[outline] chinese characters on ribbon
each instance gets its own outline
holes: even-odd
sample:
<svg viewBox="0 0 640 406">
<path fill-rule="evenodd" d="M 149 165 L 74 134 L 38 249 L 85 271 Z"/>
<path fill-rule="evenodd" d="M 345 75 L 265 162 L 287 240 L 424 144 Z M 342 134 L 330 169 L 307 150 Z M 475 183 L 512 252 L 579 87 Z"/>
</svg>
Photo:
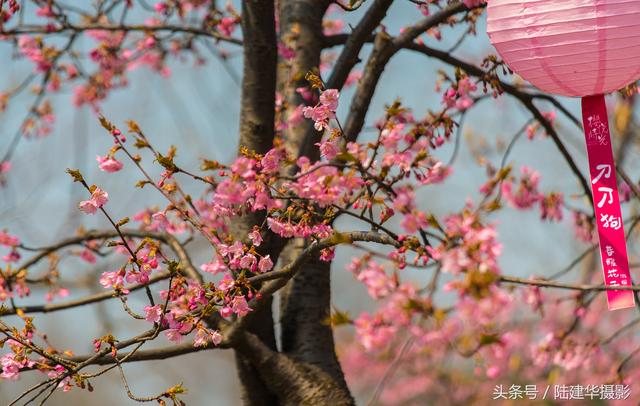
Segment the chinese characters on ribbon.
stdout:
<svg viewBox="0 0 640 406">
<path fill-rule="evenodd" d="M 632 285 L 629 269 L 625 238 L 620 205 L 610 136 L 604 95 L 583 97 L 582 102 L 582 108 L 583 120 L 589 163 L 591 183 L 604 277 L 606 286 L 628 286 Z M 633 307 L 635 303 L 633 292 L 629 290 L 607 290 L 608 308 L 612 310 Z"/>
</svg>

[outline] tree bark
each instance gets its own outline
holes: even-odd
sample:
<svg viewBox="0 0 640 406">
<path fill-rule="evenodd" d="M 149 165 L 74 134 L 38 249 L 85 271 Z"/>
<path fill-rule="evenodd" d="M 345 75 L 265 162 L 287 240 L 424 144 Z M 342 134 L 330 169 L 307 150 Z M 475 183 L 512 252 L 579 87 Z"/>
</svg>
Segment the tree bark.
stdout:
<svg viewBox="0 0 640 406">
<path fill-rule="evenodd" d="M 276 77 L 277 65 L 277 45 L 275 23 L 275 6 L 273 0 L 243 0 L 242 7 L 243 59 L 244 57 L 241 102 L 240 125 L 240 147 L 263 154 L 272 148 L 274 136 Z M 241 387 L 243 404 L 255 406 L 277 405 L 277 398 L 264 383 L 248 358 L 241 352 L 236 352 L 236 361 Z M 252 315 L 252 319 L 247 325 L 247 331 L 254 334 L 269 349 L 276 350 L 271 303 L 270 297 L 267 303 Z M 243 239 L 254 225 L 261 223 L 265 213 L 250 213 L 243 217 L 235 230 L 236 238 Z M 274 245 L 272 241 L 265 241 L 263 246 L 267 251 Z"/>
<path fill-rule="evenodd" d="M 315 376 L 319 381 L 323 380 L 342 401 L 337 403 L 307 403 L 303 404 L 340 404 L 353 402 L 335 352 L 332 327 L 326 323 L 330 313 L 330 264 L 315 258 L 300 271 L 281 292 L 282 353 L 309 369 L 307 373 Z M 290 115 L 300 104 L 308 104 L 295 89 L 310 86 L 305 78 L 307 72 L 318 71 L 324 40 L 322 25 L 322 19 L 330 2 L 325 0 L 280 0 L 280 31 L 284 44 L 295 50 L 295 56 L 290 63 L 290 70 L 286 79 L 280 79 L 284 86 L 284 96 L 288 107 L 287 111 Z M 306 156 L 312 161 L 319 160 L 319 150 L 314 144 L 321 139 L 321 133 L 315 131 L 311 120 L 305 120 L 300 124 L 285 131 L 285 144 L 289 152 L 299 156 Z M 294 244 L 301 245 L 296 241 L 290 245 L 287 255 L 294 256 L 300 251 Z M 314 136 L 305 138 L 310 132 Z"/>
<path fill-rule="evenodd" d="M 285 300 L 281 303 L 282 347 L 282 352 L 297 360 L 316 366 L 333 379 L 336 385 L 341 388 L 344 392 L 349 393 L 344 376 L 335 352 L 332 326 L 328 322 L 330 315 L 331 290 L 330 281 L 330 262 L 322 261 L 316 257 L 309 262 L 292 281 Z"/>
<path fill-rule="evenodd" d="M 348 406 L 356 404 L 349 394 L 344 392 L 341 387 L 337 385 L 334 379 L 329 376 L 322 370 L 315 366 L 303 363 L 270 349 L 258 338 L 254 335 L 246 333 L 241 335 L 234 345 L 238 350 L 242 351 L 256 369 L 260 377 L 277 396 L 277 400 L 281 405 L 292 406 L 308 405 L 319 406 L 329 405 L 334 406 Z"/>
<path fill-rule="evenodd" d="M 284 76 L 281 80 L 284 86 L 283 94 L 287 107 L 286 114 L 288 118 L 299 104 L 308 104 L 296 90 L 300 87 L 305 87 L 309 85 L 304 76 L 310 71 L 317 71 L 320 63 L 321 53 L 324 45 L 322 23 L 322 19 L 331 1 L 326 0 L 279 0 L 280 36 L 282 42 L 294 50 L 295 54 L 288 72 L 282 71 Z M 284 133 L 284 138 L 287 149 L 293 156 L 306 156 L 317 159 L 319 154 L 313 145 L 303 145 L 305 134 L 309 131 L 313 131 L 318 139 L 320 134 L 313 129 L 313 123 L 309 120 L 305 120 L 298 125 L 289 127 Z"/>
<path fill-rule="evenodd" d="M 240 122 L 240 146 L 244 146 L 259 153 L 264 153 L 273 147 L 275 110 L 276 73 L 277 69 L 277 47 L 275 25 L 275 8 L 273 0 L 243 0 L 242 7 L 243 57 L 244 62 L 243 71 Z"/>
</svg>

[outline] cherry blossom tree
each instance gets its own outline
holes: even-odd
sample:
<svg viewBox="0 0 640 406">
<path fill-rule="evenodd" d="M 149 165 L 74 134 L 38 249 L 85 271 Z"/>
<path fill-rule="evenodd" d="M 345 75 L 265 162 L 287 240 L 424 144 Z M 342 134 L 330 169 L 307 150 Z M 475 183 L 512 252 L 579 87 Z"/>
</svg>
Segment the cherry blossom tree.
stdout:
<svg viewBox="0 0 640 406">
<path fill-rule="evenodd" d="M 3 387 L 21 385 L 26 375 L 39 375 L 38 383 L 24 388 L 10 404 L 45 404 L 57 391 L 92 391 L 108 371 L 117 371 L 130 401 L 182 404 L 185 391 L 207 393 L 208 388 L 179 383 L 146 396 L 133 391 L 126 369 L 132 363 L 170 360 L 196 352 L 213 359 L 221 349 L 233 351 L 243 404 L 252 405 L 350 405 L 357 399 L 374 404 L 489 404 L 496 398 L 540 399 L 548 385 L 582 385 L 583 395 L 639 400 L 637 393 L 621 393 L 640 373 L 636 360 L 640 347 L 635 331 L 640 320 L 634 310 L 607 312 L 597 250 L 592 199 L 583 156 L 566 143 L 582 125 L 566 102 L 536 90 L 511 73 L 496 55 L 460 55 L 462 43 L 487 44 L 483 28 L 484 0 L 247 0 L 225 3 L 212 0 L 100 0 L 86 3 L 54 0 L 0 0 L 0 41 L 31 66 L 22 80 L 0 93 L 0 109 L 19 108 L 26 114 L 13 138 L 4 136 L 0 173 L 2 184 L 21 181 L 11 164 L 28 158 L 20 154 L 20 143 L 50 135 L 63 102 L 90 109 L 89 116 L 103 127 L 104 150 L 92 164 L 113 177 L 125 168 L 135 168 L 139 181 L 128 186 L 162 198 L 163 204 L 115 217 L 109 204 L 122 198 L 74 167 L 66 168 L 70 183 L 85 195 L 73 208 L 88 221 L 99 216 L 108 228 L 78 230 L 75 235 L 42 235 L 52 245 L 33 247 L 23 242 L 20 229 L 2 228 L 0 282 L 0 377 Z M 242 54 L 240 119 L 237 140 L 237 155 L 223 160 L 179 156 L 181 138 L 174 139 L 175 147 L 162 150 L 139 116 L 117 123 L 103 106 L 113 93 L 128 91 L 134 72 L 145 69 L 171 81 L 173 63 L 205 65 L 214 57 L 225 62 L 234 51 Z M 565 269 L 548 269 L 544 258 L 537 259 L 539 272 L 529 276 L 504 266 L 496 216 L 507 210 L 571 228 L 583 251 Z M 456 168 L 465 117 L 478 110 L 500 116 L 506 102 L 516 105 L 525 117 L 496 162 L 477 151 L 478 167 L 486 176 L 483 185 L 455 198 L 441 192 Z M 382 115 L 371 116 L 371 102 L 391 61 L 406 53 L 437 62 L 435 95 L 440 101 L 436 109 L 416 110 L 399 99 L 388 99 Z M 107 302 L 116 302 L 120 318 L 132 321 L 128 335 L 111 333 L 83 338 L 95 351 L 88 353 L 51 343 L 39 325 L 50 314 Z M 633 116 L 636 88 L 632 86 L 611 97 L 617 143 L 618 176 L 625 206 L 624 224 L 633 260 L 640 186 L 625 170 L 637 127 Z M 510 155 L 516 143 L 552 144 L 559 177 L 571 179 L 572 190 L 550 190 L 537 169 L 514 163 Z M 332 305 L 331 273 L 352 273 L 354 289 L 364 289 L 374 304 L 365 312 L 352 313 Z M 63 280 L 70 265 L 98 274 L 95 293 L 78 296 Z M 395 32 L 386 26 L 387 15 L 399 3 L 411 5 L 415 17 Z M 426 202 L 437 197 L 446 202 L 447 214 L 434 213 Z M 207 252 L 207 262 L 194 261 L 196 243 Z M 351 258 L 346 264 L 334 259 L 338 250 L 348 250 Z M 32 95 L 31 105 L 21 103 L 24 92 Z M 572 241 L 554 241 L 556 250 Z"/>
</svg>

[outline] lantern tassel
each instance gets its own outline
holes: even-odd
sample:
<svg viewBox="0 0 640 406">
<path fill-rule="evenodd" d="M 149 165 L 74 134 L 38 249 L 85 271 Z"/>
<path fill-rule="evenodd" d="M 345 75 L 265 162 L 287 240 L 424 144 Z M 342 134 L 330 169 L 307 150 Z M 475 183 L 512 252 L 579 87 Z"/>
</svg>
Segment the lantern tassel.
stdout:
<svg viewBox="0 0 640 406">
<path fill-rule="evenodd" d="M 617 286 L 628 287 L 633 284 L 629 270 L 627 251 L 616 177 L 616 168 L 614 163 L 611 140 L 604 95 L 582 97 L 582 109 L 583 121 L 589 164 L 593 199 L 605 285 L 613 287 Z M 623 309 L 635 306 L 635 299 L 634 292 L 630 290 L 607 290 L 607 296 L 609 310 Z"/>
</svg>

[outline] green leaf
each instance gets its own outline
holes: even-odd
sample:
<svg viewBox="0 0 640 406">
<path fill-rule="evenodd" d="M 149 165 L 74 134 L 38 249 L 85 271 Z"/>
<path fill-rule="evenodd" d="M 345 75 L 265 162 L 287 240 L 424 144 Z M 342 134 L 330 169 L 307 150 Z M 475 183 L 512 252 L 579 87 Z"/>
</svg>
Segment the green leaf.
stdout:
<svg viewBox="0 0 640 406">
<path fill-rule="evenodd" d="M 334 310 L 334 311 L 328 319 L 326 323 L 334 327 L 342 325 L 350 324 L 351 323 L 351 319 L 348 312 L 338 311 L 340 310 Z"/>
<path fill-rule="evenodd" d="M 118 221 L 119 222 L 115 225 L 118 227 L 120 227 L 126 224 L 130 221 L 129 217 L 126 217 Z"/>
<path fill-rule="evenodd" d="M 168 269 L 171 275 L 176 275 L 180 273 L 181 268 L 179 263 L 175 261 L 169 261 L 168 264 Z"/>
<path fill-rule="evenodd" d="M 170 157 L 166 157 L 158 153 L 157 160 L 164 168 L 172 172 L 176 172 L 178 169 L 176 165 L 174 163 L 172 158 Z"/>
<path fill-rule="evenodd" d="M 99 116 L 99 121 L 103 128 L 110 132 L 115 128 L 115 126 L 103 116 Z"/>
<path fill-rule="evenodd" d="M 480 346 L 485 346 L 493 344 L 501 343 L 501 342 L 499 334 L 491 334 L 481 333 L 479 338 L 479 342 Z"/>
<path fill-rule="evenodd" d="M 335 157 L 340 161 L 345 162 L 349 162 L 349 161 L 353 162 L 357 162 L 357 158 L 351 154 L 347 152 L 341 152 Z"/>
<path fill-rule="evenodd" d="M 149 147 L 149 145 L 146 141 L 141 138 L 136 138 L 134 145 L 136 148 L 141 149 L 148 147 Z"/>
<path fill-rule="evenodd" d="M 180 383 L 167 390 L 167 392 L 166 393 L 170 395 L 181 394 L 186 393 L 186 389 L 182 386 L 182 383 Z"/>
<path fill-rule="evenodd" d="M 201 165 L 200 169 L 203 171 L 212 170 L 216 170 L 221 168 L 221 166 L 219 162 L 214 160 L 210 160 L 204 159 L 202 164 Z"/>
<path fill-rule="evenodd" d="M 145 185 L 150 184 L 151 184 L 151 182 L 147 180 L 141 180 L 136 183 L 135 187 L 139 188 L 143 188 Z"/>
<path fill-rule="evenodd" d="M 141 133 L 141 131 L 138 125 L 135 121 L 131 120 L 126 121 L 127 124 L 130 132 L 139 133 Z"/>
<path fill-rule="evenodd" d="M 73 178 L 74 182 L 84 182 L 84 179 L 81 173 L 78 169 L 73 169 L 67 168 L 66 171 L 69 175 Z"/>
</svg>

